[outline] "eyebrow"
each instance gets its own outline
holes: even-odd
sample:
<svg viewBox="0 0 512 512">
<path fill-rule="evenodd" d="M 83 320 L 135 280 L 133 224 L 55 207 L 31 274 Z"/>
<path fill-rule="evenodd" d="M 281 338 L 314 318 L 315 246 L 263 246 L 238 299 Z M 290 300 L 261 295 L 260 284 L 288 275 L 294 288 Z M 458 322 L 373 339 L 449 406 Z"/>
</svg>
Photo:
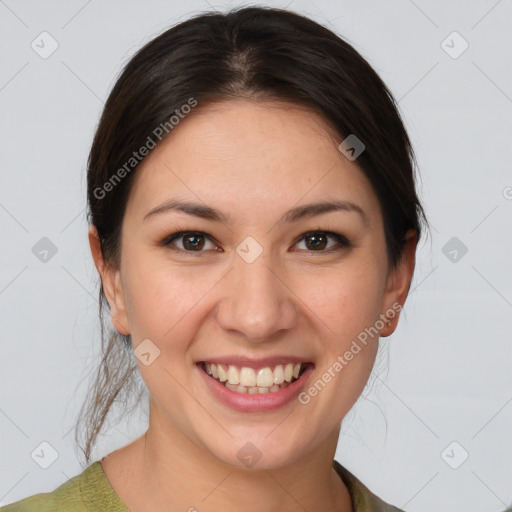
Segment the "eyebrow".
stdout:
<svg viewBox="0 0 512 512">
<path fill-rule="evenodd" d="M 365 224 L 368 224 L 368 218 L 364 210 L 357 204 L 347 201 L 322 201 L 324 202 L 312 203 L 291 209 L 282 216 L 278 223 L 291 223 L 302 219 L 336 211 L 354 212 L 360 215 Z M 183 201 L 177 201 L 171 199 L 153 208 L 145 215 L 143 221 L 153 216 L 163 214 L 172 211 L 176 211 L 181 212 L 207 220 L 226 223 L 228 222 L 228 218 L 221 211 L 206 205 L 198 203 Z"/>
</svg>

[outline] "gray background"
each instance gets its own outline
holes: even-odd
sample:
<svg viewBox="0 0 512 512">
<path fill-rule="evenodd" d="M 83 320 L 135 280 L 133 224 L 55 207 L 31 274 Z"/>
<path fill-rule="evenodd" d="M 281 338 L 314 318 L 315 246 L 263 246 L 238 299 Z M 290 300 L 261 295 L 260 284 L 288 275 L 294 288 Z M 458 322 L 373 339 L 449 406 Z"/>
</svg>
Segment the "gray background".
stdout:
<svg viewBox="0 0 512 512">
<path fill-rule="evenodd" d="M 291 1 L 266 3 L 303 12 L 344 36 L 372 63 L 398 99 L 418 156 L 422 177 L 421 192 L 432 227 L 432 236 L 419 249 L 415 281 L 397 332 L 382 342 L 382 353 L 367 390 L 345 421 L 336 457 L 382 498 L 410 512 L 441 510 L 472 512 L 504 510 L 512 501 L 512 345 L 511 341 L 512 307 L 512 148 L 512 0 L 451 1 L 401 0 L 387 1 Z M 85 170 L 86 158 L 102 105 L 122 66 L 137 48 L 167 27 L 211 6 L 223 10 L 245 2 L 165 1 L 26 1 L 0 0 L 0 216 L 1 436 L 0 504 L 6 504 L 38 492 L 48 492 L 82 470 L 69 433 L 86 388 L 89 368 L 96 360 L 99 343 L 97 312 L 97 279 L 87 243 Z M 145 431 L 144 417 L 141 413 L 108 431 L 95 455 L 97 459 Z M 31 250 L 45 236 L 58 248 L 42 262 Z M 40 442 L 48 442 L 59 455 L 47 470 L 40 467 L 53 452 Z M 50 37 L 39 35 L 46 30 L 59 46 L 47 59 L 39 54 L 52 48 Z"/>
</svg>

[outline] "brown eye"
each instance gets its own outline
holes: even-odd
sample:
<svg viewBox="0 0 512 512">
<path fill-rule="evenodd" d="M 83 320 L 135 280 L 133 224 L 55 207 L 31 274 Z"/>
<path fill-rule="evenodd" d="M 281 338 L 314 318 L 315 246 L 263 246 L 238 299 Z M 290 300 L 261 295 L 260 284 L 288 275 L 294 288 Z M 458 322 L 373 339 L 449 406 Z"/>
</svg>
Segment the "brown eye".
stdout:
<svg viewBox="0 0 512 512">
<path fill-rule="evenodd" d="M 332 250 L 337 250 L 351 246 L 350 242 L 342 235 L 335 233 L 320 231 L 308 232 L 300 238 L 299 243 L 304 242 L 307 252 L 329 252 Z M 336 242 L 329 244 L 330 240 L 334 240 Z"/>
<path fill-rule="evenodd" d="M 321 250 L 326 248 L 328 244 L 328 238 L 325 234 L 321 233 L 314 233 L 316 234 L 307 235 L 305 238 L 305 242 L 308 249 L 316 250 L 320 249 Z"/>
<path fill-rule="evenodd" d="M 208 243 L 212 246 L 205 249 L 216 249 L 217 247 L 206 234 L 199 232 L 180 232 L 174 234 L 165 241 L 165 245 L 175 245 L 180 250 L 188 252 L 203 252 L 203 250 Z"/>
<path fill-rule="evenodd" d="M 183 245 L 186 250 L 201 250 L 205 243 L 203 235 L 190 234 L 192 235 L 185 235 L 183 238 Z"/>
</svg>

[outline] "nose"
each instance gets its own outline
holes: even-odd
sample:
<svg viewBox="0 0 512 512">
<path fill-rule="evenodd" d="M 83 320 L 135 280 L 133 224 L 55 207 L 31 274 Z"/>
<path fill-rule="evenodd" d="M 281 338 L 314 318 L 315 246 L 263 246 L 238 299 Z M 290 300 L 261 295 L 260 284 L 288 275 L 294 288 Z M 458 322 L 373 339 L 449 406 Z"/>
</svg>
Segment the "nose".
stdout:
<svg viewBox="0 0 512 512">
<path fill-rule="evenodd" d="M 248 263 L 236 255 L 233 267 L 224 280 L 222 298 L 217 308 L 217 320 L 222 329 L 228 332 L 241 334 L 250 341 L 259 342 L 269 341 L 279 332 L 291 329 L 297 325 L 298 319 L 298 309 L 294 295 L 286 281 L 263 254 L 255 262 Z"/>
</svg>

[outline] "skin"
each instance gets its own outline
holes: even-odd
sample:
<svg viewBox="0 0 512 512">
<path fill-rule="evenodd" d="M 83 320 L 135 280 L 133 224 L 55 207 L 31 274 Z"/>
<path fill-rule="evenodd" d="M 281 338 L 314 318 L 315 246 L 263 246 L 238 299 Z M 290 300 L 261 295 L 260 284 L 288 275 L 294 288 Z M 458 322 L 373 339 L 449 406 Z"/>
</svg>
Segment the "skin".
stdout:
<svg viewBox="0 0 512 512">
<path fill-rule="evenodd" d="M 377 335 L 306 406 L 295 400 L 280 409 L 264 413 L 239 413 L 217 401 L 206 387 L 194 363 L 229 354 L 257 358 L 280 355 L 298 356 L 316 365 L 306 389 L 326 371 L 366 327 L 374 326 L 380 315 L 406 299 L 414 267 L 416 234 L 408 232 L 402 260 L 392 269 L 387 258 L 381 207 L 370 183 L 359 168 L 337 150 L 341 139 L 317 114 L 302 108 L 278 103 L 230 100 L 198 108 L 178 124 L 170 135 L 148 155 L 137 172 L 123 222 L 121 260 L 118 269 L 103 260 L 94 226 L 88 233 L 92 252 L 110 306 L 112 323 L 120 333 L 131 335 L 134 348 L 148 338 L 160 349 L 160 356 L 147 366 L 138 362 L 140 373 L 150 393 L 150 422 L 146 434 L 106 457 L 101 464 L 113 488 L 132 511 L 188 510 L 207 511 L 287 511 L 352 510 L 348 490 L 332 468 L 341 422 L 364 389 L 379 347 Z M 367 219 L 353 211 L 334 211 L 288 223 L 277 222 L 290 208 L 336 198 L 360 205 Z M 172 198 L 196 202 L 216 208 L 229 218 L 224 222 L 206 220 L 175 210 L 143 219 L 151 209 Z M 167 247 L 162 241 L 175 231 L 201 231 L 212 237 L 199 252 L 185 251 L 183 237 Z M 341 233 L 353 246 L 342 247 L 335 238 L 328 238 L 328 247 L 317 249 L 302 236 L 313 230 Z M 263 253 L 250 265 L 235 252 L 238 245 L 250 235 L 263 247 Z M 263 454 L 257 464 L 248 470 L 237 457 L 237 452 L 249 441 Z M 380 329 L 380 336 L 388 336 L 396 329 L 398 314 Z"/>
</svg>

